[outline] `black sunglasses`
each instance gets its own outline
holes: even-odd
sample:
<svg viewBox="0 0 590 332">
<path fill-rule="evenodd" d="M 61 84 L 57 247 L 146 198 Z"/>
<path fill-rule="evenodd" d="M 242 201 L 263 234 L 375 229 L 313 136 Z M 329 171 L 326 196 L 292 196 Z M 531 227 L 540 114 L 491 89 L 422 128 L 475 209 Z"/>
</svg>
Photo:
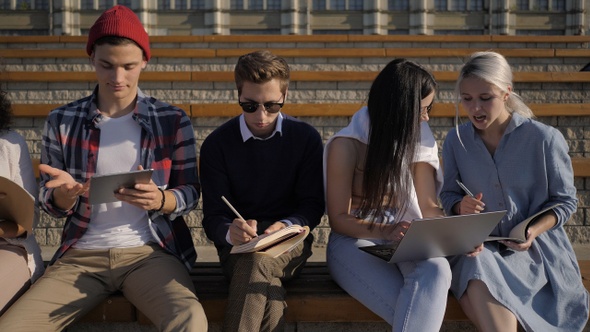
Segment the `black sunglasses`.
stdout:
<svg viewBox="0 0 590 332">
<path fill-rule="evenodd" d="M 262 105 L 267 112 L 270 113 L 276 113 L 280 111 L 284 104 L 284 103 L 269 102 L 261 104 L 260 103 L 252 102 L 238 102 L 244 112 L 248 113 L 252 113 L 256 112 L 259 106 Z"/>
</svg>

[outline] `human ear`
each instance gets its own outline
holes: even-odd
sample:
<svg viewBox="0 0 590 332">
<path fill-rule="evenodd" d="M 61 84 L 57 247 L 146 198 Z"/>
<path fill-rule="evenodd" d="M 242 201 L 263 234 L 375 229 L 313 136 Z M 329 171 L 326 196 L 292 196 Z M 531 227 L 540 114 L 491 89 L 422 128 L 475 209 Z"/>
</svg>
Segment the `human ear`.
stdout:
<svg viewBox="0 0 590 332">
<path fill-rule="evenodd" d="M 504 94 L 503 101 L 507 101 L 507 100 L 510 96 L 510 95 L 512 92 L 512 87 L 510 86 L 507 87 L 507 92 Z"/>
</svg>

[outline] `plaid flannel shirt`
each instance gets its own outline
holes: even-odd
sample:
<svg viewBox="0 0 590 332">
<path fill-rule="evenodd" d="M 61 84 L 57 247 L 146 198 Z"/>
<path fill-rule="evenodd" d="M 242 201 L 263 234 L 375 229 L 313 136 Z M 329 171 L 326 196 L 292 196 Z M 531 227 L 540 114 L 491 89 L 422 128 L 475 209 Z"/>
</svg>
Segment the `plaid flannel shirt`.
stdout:
<svg viewBox="0 0 590 332">
<path fill-rule="evenodd" d="M 146 95 L 138 88 L 136 107 L 132 118 L 141 126 L 140 164 L 146 169 L 154 169 L 152 179 L 160 188 L 169 190 L 174 194 L 177 203 L 175 211 L 169 215 L 148 211 L 148 222 L 155 239 L 159 244 L 180 259 L 190 271 L 197 257 L 189 230 L 182 216 L 196 207 L 200 193 L 194 132 L 191 121 L 184 111 Z M 42 139 L 42 163 L 68 172 L 77 182 L 84 183 L 95 173 L 99 148 L 100 131 L 96 126 L 103 118 L 96 106 L 98 86 L 91 95 L 54 110 L 49 115 L 46 121 Z M 87 194 L 79 197 L 71 210 L 61 210 L 53 204 L 52 197 L 53 189 L 45 188 L 45 183 L 50 180 L 48 175 L 41 173 L 39 200 L 42 208 L 51 215 L 58 218 L 67 217 L 63 230 L 61 244 L 50 263 L 62 256 L 85 232 L 91 221 L 92 207 L 89 203 Z"/>
</svg>

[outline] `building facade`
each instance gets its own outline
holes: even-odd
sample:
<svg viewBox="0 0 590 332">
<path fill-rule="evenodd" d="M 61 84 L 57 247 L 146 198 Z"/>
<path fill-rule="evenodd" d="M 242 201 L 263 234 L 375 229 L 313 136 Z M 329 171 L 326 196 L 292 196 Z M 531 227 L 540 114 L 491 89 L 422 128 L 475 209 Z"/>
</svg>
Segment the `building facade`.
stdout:
<svg viewBox="0 0 590 332">
<path fill-rule="evenodd" d="M 327 34 L 404 35 L 584 35 L 589 33 L 587 8 L 590 0 L 368 0 L 152 0 L 0 0 L 0 35 L 85 35 L 93 22 L 105 9 L 117 4 L 128 6 L 136 12 L 146 27 L 150 35 L 195 35 L 284 34 L 305 35 Z"/>
</svg>

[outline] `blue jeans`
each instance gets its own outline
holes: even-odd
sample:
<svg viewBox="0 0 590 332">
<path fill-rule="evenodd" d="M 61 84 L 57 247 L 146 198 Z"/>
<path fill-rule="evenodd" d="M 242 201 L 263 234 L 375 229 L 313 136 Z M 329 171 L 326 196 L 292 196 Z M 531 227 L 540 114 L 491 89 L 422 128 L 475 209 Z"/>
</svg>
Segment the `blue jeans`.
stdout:
<svg viewBox="0 0 590 332">
<path fill-rule="evenodd" d="M 372 311 L 381 317 L 393 327 L 393 331 L 439 331 L 443 321 L 451 279 L 451 271 L 447 259 L 443 257 L 430 259 L 422 261 L 414 261 L 392 264 L 358 249 L 358 247 L 381 243 L 371 240 L 353 238 L 332 232 L 330 236 L 327 251 L 327 262 L 332 278 L 347 292 Z"/>
</svg>

